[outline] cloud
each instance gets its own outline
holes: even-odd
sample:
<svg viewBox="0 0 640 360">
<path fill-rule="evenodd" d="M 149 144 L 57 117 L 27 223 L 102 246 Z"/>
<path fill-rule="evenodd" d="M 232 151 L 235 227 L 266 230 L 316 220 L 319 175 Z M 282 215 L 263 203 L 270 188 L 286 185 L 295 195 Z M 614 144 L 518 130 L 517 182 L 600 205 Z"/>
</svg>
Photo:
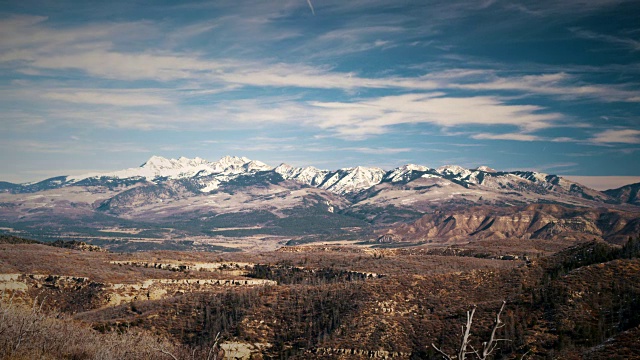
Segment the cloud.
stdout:
<svg viewBox="0 0 640 360">
<path fill-rule="evenodd" d="M 386 49 L 398 46 L 394 42 L 398 37 L 399 34 L 406 31 L 405 27 L 394 25 L 378 25 L 374 26 L 362 24 L 357 24 L 355 26 L 328 31 L 316 37 L 313 42 L 313 51 L 309 54 L 309 44 L 302 45 L 292 50 L 293 53 L 299 53 L 304 54 L 307 60 L 333 58 L 350 54 L 368 51 L 379 48 Z"/>
<path fill-rule="evenodd" d="M 502 140 L 525 141 L 541 141 L 545 140 L 545 139 L 535 135 L 518 133 L 495 134 L 485 133 L 481 133 L 470 136 L 474 139 L 483 140 Z"/>
<path fill-rule="evenodd" d="M 210 72 L 223 67 L 223 65 L 212 61 L 201 61 L 196 58 L 182 55 L 164 55 L 148 53 L 139 53 L 131 54 L 109 51 L 92 51 L 69 54 L 63 54 L 38 58 L 29 64 L 36 68 L 55 70 L 56 69 L 74 69 L 83 71 L 91 75 L 110 79 L 131 80 L 151 80 L 164 81 L 195 78 L 203 72 Z"/>
<path fill-rule="evenodd" d="M 312 151 L 305 147 L 295 144 L 255 144 L 251 145 L 234 145 L 229 148 L 235 151 L 250 152 L 278 152 L 276 153 L 285 152 L 289 152 Z"/>
<path fill-rule="evenodd" d="M 555 163 L 543 165 L 540 165 L 539 168 L 543 170 L 549 170 L 566 168 L 570 168 L 574 167 L 578 165 L 578 163 L 573 162 L 569 162 L 567 163 Z"/>
<path fill-rule="evenodd" d="M 48 18 L 39 16 L 19 15 L 15 15 L 0 20 L 0 53 L 6 56 L 7 53 L 22 53 L 21 59 L 15 56 L 15 60 L 23 59 L 28 60 L 49 54 L 68 51 L 72 49 L 80 50 L 98 46 L 100 47 L 111 46 L 114 39 L 121 39 L 121 43 L 134 42 L 154 36 L 157 32 L 151 24 L 147 22 L 97 23 L 65 28 L 47 26 Z"/>
<path fill-rule="evenodd" d="M 32 132 L 42 128 L 42 125 L 46 124 L 47 120 L 40 114 L 31 113 L 26 110 L 8 110 L 3 112 L 0 118 L 2 121 L 2 126 L 6 131 L 17 132 Z"/>
<path fill-rule="evenodd" d="M 90 124 L 95 127 L 146 130 L 169 129 L 184 130 L 205 129 L 209 130 L 242 129 L 269 129 L 276 125 L 285 125 L 292 128 L 320 131 L 318 135 L 354 140 L 363 139 L 396 131 L 398 126 L 422 124 L 428 124 L 441 129 L 453 129 L 463 126 L 484 127 L 488 130 L 500 125 L 518 129 L 521 134 L 492 134 L 485 131 L 472 137 L 479 139 L 493 139 L 531 141 L 540 139 L 529 133 L 559 125 L 564 118 L 562 114 L 550 111 L 540 106 L 510 104 L 498 97 L 485 96 L 451 97 L 439 92 L 387 96 L 359 99 L 347 102 L 302 101 L 296 98 L 283 97 L 229 100 L 192 106 L 166 105 L 162 103 L 163 96 L 146 98 L 144 93 L 134 95 L 129 103 L 124 98 L 125 93 L 101 99 L 102 94 L 89 92 L 79 95 L 74 92 L 63 94 L 63 100 L 82 102 L 89 105 L 93 102 L 113 106 L 108 112 L 98 111 L 91 107 L 69 107 L 59 104 L 49 104 L 45 115 L 49 122 L 66 125 L 73 128 Z M 352 147 L 362 151 L 376 152 L 375 147 Z"/>
<path fill-rule="evenodd" d="M 76 137 L 71 136 L 63 141 L 48 141 L 25 139 L 15 139 L 4 141 L 0 143 L 0 148 L 10 151 L 14 149 L 21 149 L 21 152 L 44 154 L 90 154 L 88 153 L 99 154 L 104 152 L 115 153 L 149 153 L 148 149 L 136 143 L 120 142 L 92 141 L 82 141 Z"/>
<path fill-rule="evenodd" d="M 482 92 L 512 91 L 517 93 L 543 95 L 568 100 L 587 98 L 602 101 L 640 102 L 640 92 L 617 85 L 582 83 L 578 77 L 563 72 L 516 76 L 500 76 L 497 71 L 482 69 L 447 69 L 413 77 L 391 76 L 364 77 L 352 72 L 340 72 L 326 66 L 313 66 L 300 63 L 284 63 L 271 60 L 254 60 L 222 57 L 152 48 L 145 42 L 162 34 L 157 25 L 146 22 L 91 24 L 79 27 L 62 29 L 47 26 L 47 18 L 22 16 L 6 19 L 0 24 L 0 44 L 0 61 L 11 65 L 17 73 L 39 75 L 66 75 L 68 71 L 78 71 L 96 79 L 109 79 L 125 81 L 149 80 L 167 84 L 171 82 L 195 84 L 200 91 L 208 90 L 215 92 L 235 90 L 241 87 L 286 87 L 310 89 L 338 89 L 348 91 L 356 89 L 396 89 L 426 91 L 438 90 L 442 91 L 463 90 Z M 406 28 L 396 25 L 379 25 L 336 29 L 317 36 L 316 42 L 326 42 L 336 48 L 356 51 L 378 47 L 387 48 L 395 45 L 394 40 L 382 38 L 386 35 L 406 32 Z M 172 43 L 175 36 L 196 36 L 227 23 L 228 18 L 186 26 L 170 32 L 168 42 Z M 122 38 L 133 44 L 141 43 L 141 46 L 125 46 L 111 42 Z M 335 46 L 336 41 L 349 43 L 344 46 Z M 142 47 L 147 50 L 126 51 Z M 258 22 L 270 22 L 269 18 Z"/>
<path fill-rule="evenodd" d="M 576 139 L 568 137 L 558 137 L 550 139 L 550 141 L 559 143 L 563 143 L 578 142 Z"/>
<path fill-rule="evenodd" d="M 363 138 L 388 132 L 391 126 L 410 124 L 428 123 L 445 128 L 466 125 L 504 125 L 517 127 L 525 131 L 533 131 L 554 126 L 563 116 L 558 113 L 547 112 L 543 107 L 528 105 L 510 105 L 496 97 L 485 96 L 467 97 L 448 97 L 438 93 L 429 94 L 411 94 L 373 98 L 350 103 L 336 102 L 312 102 L 309 111 L 315 117 L 312 125 L 335 132 L 338 136 L 346 138 Z"/>
<path fill-rule="evenodd" d="M 344 147 L 337 150 L 344 151 L 352 151 L 367 154 L 383 155 L 386 154 L 395 154 L 408 152 L 415 151 L 411 148 L 400 148 L 378 147 L 374 148 L 370 147 Z"/>
<path fill-rule="evenodd" d="M 97 91 L 76 91 L 60 92 L 59 90 L 55 92 L 48 92 L 43 95 L 45 98 L 73 103 L 84 104 L 106 105 L 130 107 L 143 106 L 167 105 L 172 103 L 162 97 L 138 91 L 130 91 L 126 90 L 114 91 L 103 90 Z"/>
<path fill-rule="evenodd" d="M 630 129 L 614 129 L 610 130 L 606 130 L 600 133 L 596 134 L 590 140 L 592 143 L 601 144 L 617 143 L 632 144 L 640 144 L 640 130 Z"/>
<path fill-rule="evenodd" d="M 73 69 L 82 71 L 92 76 L 129 81 L 142 80 L 167 81 L 196 81 L 202 86 L 212 86 L 223 87 L 231 84 L 249 86 L 313 88 L 326 89 L 382 88 L 395 88 L 429 90 L 438 86 L 435 82 L 419 78 L 388 77 L 384 78 L 365 78 L 356 76 L 352 73 L 335 72 L 325 68 L 294 64 L 268 64 L 250 61 L 226 60 L 205 60 L 193 55 L 181 54 L 125 53 L 109 51 L 90 51 L 71 54 L 64 54 L 37 58 L 29 63 L 31 68 L 50 70 L 66 70 Z"/>
<path fill-rule="evenodd" d="M 595 40 L 604 42 L 619 46 L 620 47 L 625 48 L 634 52 L 640 51 L 640 41 L 630 38 L 620 37 L 616 36 L 597 33 L 595 32 L 575 27 L 568 29 L 577 36 L 584 39 Z"/>
<path fill-rule="evenodd" d="M 185 41 L 191 38 L 202 35 L 220 27 L 220 23 L 216 21 L 208 21 L 204 22 L 200 22 L 185 26 L 181 28 L 177 31 L 170 33 L 167 40 L 171 45 L 175 45 L 182 41 Z"/>
<path fill-rule="evenodd" d="M 312 3 L 311 0 L 307 0 L 308 5 L 313 15 L 315 15 L 315 11 Z"/>
<path fill-rule="evenodd" d="M 396 26 L 387 26 L 380 25 L 376 26 L 361 26 L 353 28 L 343 28 L 326 32 L 317 37 L 316 41 L 351 41 L 353 42 L 375 38 L 385 34 L 396 33 L 405 31 L 404 27 Z"/>
<path fill-rule="evenodd" d="M 216 73 L 208 74 L 211 80 L 220 80 L 226 83 L 250 86 L 275 87 L 291 87 L 325 89 L 340 89 L 347 90 L 359 88 L 386 89 L 432 90 L 439 86 L 436 82 L 424 78 L 390 77 L 371 78 L 360 77 L 353 73 L 337 72 L 330 69 L 297 64 L 280 63 L 276 64 L 252 63 L 235 63 L 235 66 L 229 66 Z"/>
<path fill-rule="evenodd" d="M 577 80 L 574 76 L 564 73 L 552 73 L 546 74 L 503 77 L 495 75 L 492 71 L 470 73 L 477 78 L 458 83 L 454 82 L 442 86 L 447 87 L 478 91 L 515 91 L 527 94 L 552 95 L 565 99 L 573 99 L 588 98 L 608 102 L 614 101 L 631 102 L 640 102 L 640 93 L 636 90 L 628 90 L 618 85 L 597 85 L 575 84 Z"/>
</svg>

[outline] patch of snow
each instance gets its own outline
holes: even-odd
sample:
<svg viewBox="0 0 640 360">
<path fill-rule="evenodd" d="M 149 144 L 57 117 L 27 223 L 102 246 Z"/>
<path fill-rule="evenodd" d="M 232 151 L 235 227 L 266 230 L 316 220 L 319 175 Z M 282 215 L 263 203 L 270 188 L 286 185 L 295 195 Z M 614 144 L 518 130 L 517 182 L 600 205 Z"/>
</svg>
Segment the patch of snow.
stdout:
<svg viewBox="0 0 640 360">
<path fill-rule="evenodd" d="M 398 182 L 405 181 L 409 180 L 412 172 L 414 171 L 425 172 L 431 170 L 428 167 L 419 165 L 412 164 L 408 164 L 401 167 L 394 169 L 388 173 L 385 177 L 385 179 L 393 183 Z"/>
<path fill-rule="evenodd" d="M 220 182 L 216 180 L 213 180 L 204 187 L 200 189 L 200 191 L 205 193 L 218 189 L 219 187 Z"/>
<path fill-rule="evenodd" d="M 493 173 L 497 172 L 496 170 L 487 166 L 479 166 L 476 170 L 482 171 L 484 172 Z"/>
<path fill-rule="evenodd" d="M 440 173 L 440 174 L 448 176 L 452 176 L 457 179 L 463 179 L 471 174 L 471 171 L 460 166 L 456 165 L 446 165 L 440 167 L 436 169 L 436 172 Z"/>
</svg>

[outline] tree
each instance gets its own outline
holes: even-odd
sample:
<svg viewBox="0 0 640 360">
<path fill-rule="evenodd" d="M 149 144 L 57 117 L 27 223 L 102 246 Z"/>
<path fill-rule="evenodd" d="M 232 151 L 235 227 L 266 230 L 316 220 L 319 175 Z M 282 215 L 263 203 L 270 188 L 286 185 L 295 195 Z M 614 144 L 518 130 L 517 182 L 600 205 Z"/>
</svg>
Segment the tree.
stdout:
<svg viewBox="0 0 640 360">
<path fill-rule="evenodd" d="M 452 356 L 444 352 L 443 350 L 432 343 L 432 347 L 442 355 L 445 360 L 464 360 L 467 354 L 475 354 L 479 360 L 488 360 L 497 349 L 498 342 L 503 341 L 508 341 L 510 340 L 496 338 L 496 334 L 497 330 L 505 326 L 500 317 L 507 302 L 503 300 L 501 307 L 497 313 L 496 316 L 489 340 L 482 343 L 482 348 L 477 350 L 470 344 L 471 330 L 474 315 L 477 307 L 475 305 L 472 310 L 467 312 L 467 319 L 466 324 L 462 326 L 461 343 L 457 354 Z M 467 351 L 469 347 L 472 351 Z"/>
</svg>

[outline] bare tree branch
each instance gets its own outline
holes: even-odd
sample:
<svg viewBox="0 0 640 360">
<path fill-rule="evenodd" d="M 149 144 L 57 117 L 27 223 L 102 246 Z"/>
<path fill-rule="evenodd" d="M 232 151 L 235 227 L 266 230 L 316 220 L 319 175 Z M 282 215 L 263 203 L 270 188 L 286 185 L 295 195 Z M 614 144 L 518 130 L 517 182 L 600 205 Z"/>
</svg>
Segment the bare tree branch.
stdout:
<svg viewBox="0 0 640 360">
<path fill-rule="evenodd" d="M 210 348 L 207 358 L 207 360 L 219 360 L 223 358 L 224 356 L 224 350 L 219 347 L 220 336 L 220 332 L 219 331 L 214 339 L 214 342 Z"/>
<path fill-rule="evenodd" d="M 467 311 L 467 321 L 465 326 L 463 326 L 463 333 L 460 347 L 458 355 L 458 360 L 464 360 L 466 356 L 467 352 L 467 348 L 469 344 L 470 331 L 473 319 L 477 306 L 474 306 L 471 312 Z"/>
<path fill-rule="evenodd" d="M 152 347 L 152 349 L 160 352 L 166 355 L 171 356 L 174 360 L 178 360 L 178 358 L 170 352 L 162 348 L 160 348 Z"/>
<path fill-rule="evenodd" d="M 483 345 L 482 356 L 477 356 L 481 360 L 486 360 L 488 356 L 492 354 L 496 350 L 499 341 L 510 341 L 506 339 L 495 339 L 496 331 L 500 328 L 505 326 L 500 319 L 501 314 L 503 311 L 507 301 L 503 301 L 500 309 L 496 315 L 494 326 L 491 333 L 490 338 L 488 342 L 484 342 Z"/>
<path fill-rule="evenodd" d="M 496 315 L 495 321 L 489 340 L 482 343 L 482 351 L 481 353 L 470 344 L 470 339 L 471 335 L 470 331 L 477 306 L 474 306 L 472 310 L 467 312 L 467 317 L 466 324 L 462 326 L 460 346 L 457 354 L 454 358 L 447 354 L 441 349 L 437 347 L 432 342 L 431 346 L 446 360 L 465 360 L 467 354 L 473 353 L 480 360 L 487 360 L 497 349 L 498 342 L 503 341 L 511 341 L 507 339 L 497 339 L 496 334 L 497 330 L 505 326 L 500 317 L 506 305 L 506 301 L 503 301 L 500 309 Z M 473 351 L 467 351 L 469 347 Z"/>
<path fill-rule="evenodd" d="M 437 347 L 432 342 L 432 347 L 437 351 L 447 360 L 453 360 L 450 356 Z"/>
</svg>

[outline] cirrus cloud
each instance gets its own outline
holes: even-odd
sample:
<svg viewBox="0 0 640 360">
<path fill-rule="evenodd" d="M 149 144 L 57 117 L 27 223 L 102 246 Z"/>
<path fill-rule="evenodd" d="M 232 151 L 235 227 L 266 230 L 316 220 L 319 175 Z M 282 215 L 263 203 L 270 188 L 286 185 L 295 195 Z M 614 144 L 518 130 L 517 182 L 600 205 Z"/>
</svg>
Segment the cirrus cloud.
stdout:
<svg viewBox="0 0 640 360">
<path fill-rule="evenodd" d="M 626 144 L 640 144 L 640 130 L 632 129 L 613 129 L 607 130 L 594 135 L 590 140 L 591 142 L 599 144 L 607 144 L 611 143 Z"/>
</svg>

